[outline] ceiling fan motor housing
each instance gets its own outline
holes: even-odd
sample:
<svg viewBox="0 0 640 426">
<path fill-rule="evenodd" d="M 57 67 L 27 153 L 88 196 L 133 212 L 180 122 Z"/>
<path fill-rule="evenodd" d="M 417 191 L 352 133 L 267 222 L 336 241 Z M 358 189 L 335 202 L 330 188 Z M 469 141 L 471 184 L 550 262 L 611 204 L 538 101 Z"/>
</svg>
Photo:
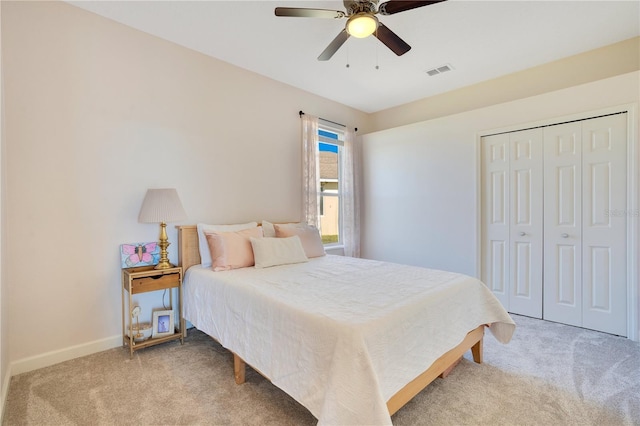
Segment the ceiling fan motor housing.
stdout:
<svg viewBox="0 0 640 426">
<path fill-rule="evenodd" d="M 377 8 L 378 0 L 371 0 L 355 1 L 345 0 L 344 3 L 348 16 L 354 15 L 358 13 L 365 13 L 376 14 Z"/>
</svg>

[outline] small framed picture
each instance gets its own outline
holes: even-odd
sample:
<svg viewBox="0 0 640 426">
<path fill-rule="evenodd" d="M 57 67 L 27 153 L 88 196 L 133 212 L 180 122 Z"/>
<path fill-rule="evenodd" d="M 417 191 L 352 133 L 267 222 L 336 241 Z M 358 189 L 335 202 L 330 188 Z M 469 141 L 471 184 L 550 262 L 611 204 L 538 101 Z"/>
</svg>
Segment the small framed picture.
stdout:
<svg viewBox="0 0 640 426">
<path fill-rule="evenodd" d="M 160 246 L 155 242 L 140 243 L 123 244 L 120 246 L 121 264 L 121 268 L 128 268 L 142 266 L 155 265 L 159 262 L 160 254 Z"/>
<path fill-rule="evenodd" d="M 156 338 L 161 337 L 172 335 L 175 333 L 174 318 L 174 314 L 173 310 L 161 310 L 153 312 L 153 319 L 152 338 Z"/>
</svg>

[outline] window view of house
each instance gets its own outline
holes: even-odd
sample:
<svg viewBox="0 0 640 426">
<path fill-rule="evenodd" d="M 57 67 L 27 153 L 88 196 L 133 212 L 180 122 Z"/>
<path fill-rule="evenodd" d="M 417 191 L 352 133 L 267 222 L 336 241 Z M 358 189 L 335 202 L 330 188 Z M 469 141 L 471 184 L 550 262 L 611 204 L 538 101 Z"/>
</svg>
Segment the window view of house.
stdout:
<svg viewBox="0 0 640 426">
<path fill-rule="evenodd" d="M 339 206 L 340 200 L 339 187 L 340 135 L 335 132 L 322 129 L 318 132 L 320 141 L 318 145 L 319 151 L 320 191 L 319 198 L 320 220 L 320 230 L 322 238 L 324 244 L 335 244 L 340 243 L 340 210 Z"/>
</svg>

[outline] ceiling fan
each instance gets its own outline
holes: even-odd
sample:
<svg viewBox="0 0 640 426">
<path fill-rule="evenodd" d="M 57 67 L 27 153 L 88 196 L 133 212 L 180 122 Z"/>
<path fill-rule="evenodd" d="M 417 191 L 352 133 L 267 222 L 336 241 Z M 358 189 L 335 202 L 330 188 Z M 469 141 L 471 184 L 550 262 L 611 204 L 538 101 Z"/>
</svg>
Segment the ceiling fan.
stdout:
<svg viewBox="0 0 640 426">
<path fill-rule="evenodd" d="M 398 56 L 402 55 L 412 48 L 408 44 L 382 23 L 378 19 L 375 15 L 390 15 L 441 2 L 446 0 L 422 0 L 410 1 L 390 0 L 378 5 L 379 0 L 343 0 L 346 12 L 323 9 L 280 7 L 275 8 L 275 15 L 285 17 L 304 17 L 337 19 L 348 18 L 345 27 L 320 55 L 317 60 L 324 61 L 329 60 L 346 41 L 351 36 L 362 38 L 373 35 L 377 38 Z"/>
</svg>

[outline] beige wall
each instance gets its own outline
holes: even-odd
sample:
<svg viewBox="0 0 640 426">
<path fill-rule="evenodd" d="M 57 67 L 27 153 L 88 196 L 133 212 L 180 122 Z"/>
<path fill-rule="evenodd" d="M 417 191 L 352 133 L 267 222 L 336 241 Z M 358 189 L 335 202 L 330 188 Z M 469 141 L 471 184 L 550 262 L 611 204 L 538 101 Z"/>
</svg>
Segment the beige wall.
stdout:
<svg viewBox="0 0 640 426">
<path fill-rule="evenodd" d="M 533 96 L 639 70 L 640 66 L 640 36 L 615 44 L 576 55 L 487 81 L 371 114 L 374 131 L 382 130 L 477 109 L 488 106 Z"/>
<path fill-rule="evenodd" d="M 0 403 L 3 408 L 5 402 L 10 378 L 9 373 L 8 335 L 9 336 L 8 324 L 9 310 L 9 290 L 8 281 L 5 277 L 7 269 L 3 267 L 5 255 L 5 239 L 2 231 L 5 227 L 5 204 L 4 200 L 5 192 L 5 159 L 4 110 L 3 71 L 2 53 L 0 50 Z M 2 8 L 0 8 L 0 45 L 2 45 Z"/>
<path fill-rule="evenodd" d="M 116 23 L 61 2 L 2 2 L 7 169 L 6 220 L 2 235 L 9 248 L 3 261 L 9 293 L 11 334 L 2 338 L 3 347 L 8 347 L 10 360 L 18 364 L 13 373 L 39 364 L 29 357 L 56 356 L 58 351 L 81 344 L 96 349 L 116 343 L 121 331 L 120 264 L 118 250 L 121 243 L 156 240 L 159 226 L 136 223 L 139 209 L 147 187 L 176 187 L 189 217 L 188 222 L 226 223 L 249 220 L 298 220 L 300 216 L 301 154 L 299 147 L 299 109 L 367 131 L 367 114 L 274 81 Z M 170 223 L 170 258 L 176 261 L 176 231 Z"/>
</svg>

